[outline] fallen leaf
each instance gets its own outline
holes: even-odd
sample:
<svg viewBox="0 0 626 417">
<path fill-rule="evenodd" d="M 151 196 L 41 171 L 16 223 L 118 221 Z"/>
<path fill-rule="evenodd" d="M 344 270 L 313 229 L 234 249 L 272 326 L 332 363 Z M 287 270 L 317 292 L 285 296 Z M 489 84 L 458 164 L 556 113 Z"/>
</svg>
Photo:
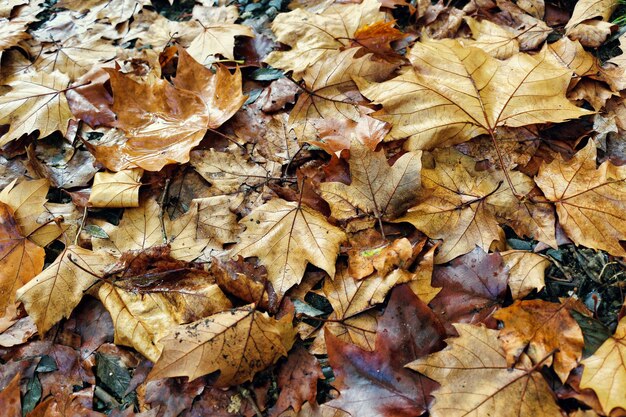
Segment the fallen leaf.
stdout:
<svg viewBox="0 0 626 417">
<path fill-rule="evenodd" d="M 511 369 L 507 363 L 506 358 L 497 338 L 498 331 L 466 324 L 456 324 L 455 328 L 460 336 L 447 339 L 447 349 L 409 363 L 407 367 L 423 374 L 441 384 L 433 393 L 435 400 L 429 411 L 433 417 L 445 416 L 450 417 L 472 415 L 516 416 L 520 417 L 549 416 L 557 417 L 562 415 L 548 384 L 525 356 Z"/>
<path fill-rule="evenodd" d="M 246 230 L 240 235 L 241 241 L 232 249 L 231 256 L 258 257 L 261 264 L 267 268 L 269 281 L 280 298 L 290 288 L 301 281 L 307 262 L 327 271 L 331 277 L 335 274 L 335 261 L 339 251 L 339 244 L 345 240 L 344 232 L 332 225 L 320 214 L 304 205 L 279 199 L 274 199 L 259 207 L 241 220 L 240 224 L 246 226 Z"/>
<path fill-rule="evenodd" d="M 559 222 L 569 237 L 577 244 L 606 251 L 617 256 L 626 256 L 626 252 L 619 242 L 624 238 L 626 231 L 626 222 L 623 218 L 626 172 L 625 168 L 616 166 L 607 161 L 596 168 L 596 148 L 592 141 L 587 146 L 576 153 L 569 161 L 565 161 L 560 156 L 550 164 L 542 163 L 535 181 L 547 198 L 555 204 Z"/>
<path fill-rule="evenodd" d="M 3 411 L 3 415 L 6 417 L 22 417 L 22 407 L 20 399 L 20 384 L 21 374 L 18 372 L 7 386 L 2 388 L 0 392 L 0 406 Z"/>
<path fill-rule="evenodd" d="M 141 185 L 140 179 L 143 173 L 143 169 L 131 169 L 121 171 L 116 173 L 100 172 L 96 173 L 94 179 L 89 199 L 89 203 L 94 207 L 105 207 L 114 208 L 135 207 L 139 207 L 139 189 Z"/>
<path fill-rule="evenodd" d="M 551 264 L 549 260 L 538 254 L 532 252 L 513 250 L 500 253 L 509 272 L 508 284 L 514 300 L 521 299 L 525 297 L 533 290 L 541 291 L 545 285 L 544 277 L 545 271 Z"/>
<path fill-rule="evenodd" d="M 504 323 L 504 328 L 500 330 L 499 338 L 502 343 L 502 347 L 507 356 L 507 362 L 511 367 L 515 364 L 522 353 L 526 354 L 534 364 L 541 362 L 547 366 L 554 364 L 554 370 L 564 384 L 570 372 L 576 367 L 581 357 L 584 344 L 583 335 L 581 329 L 568 311 L 571 307 L 567 300 L 561 304 L 548 302 L 541 300 L 517 300 L 513 305 L 499 310 L 492 316 Z M 546 358 L 552 352 L 553 356 Z"/>
<path fill-rule="evenodd" d="M 238 24 L 230 23 L 210 23 L 202 26 L 202 31 L 193 39 L 188 48 L 188 53 L 197 61 L 203 64 L 210 63 L 209 59 L 215 55 L 218 54 L 230 60 L 234 60 L 234 56 L 233 51 L 235 43 L 235 36 L 241 36 L 254 37 L 254 33 L 250 27 Z"/>
<path fill-rule="evenodd" d="M 159 341 L 164 345 L 163 353 L 148 376 L 149 380 L 178 376 L 187 376 L 191 380 L 216 371 L 221 371 L 214 385 L 218 387 L 230 386 L 250 380 L 256 373 L 272 364 L 282 356 L 286 356 L 294 341 L 295 331 L 291 324 L 292 318 L 288 315 L 277 321 L 266 314 L 259 312 L 253 304 L 213 315 L 206 319 L 171 329 L 169 334 Z"/>
<path fill-rule="evenodd" d="M 505 61 L 498 61 L 480 49 L 472 47 L 463 47 L 457 40 L 427 40 L 415 44 L 408 54 L 412 67 L 405 67 L 400 76 L 378 84 L 368 84 L 357 80 L 362 94 L 384 108 L 373 116 L 392 124 L 389 140 L 409 138 L 405 146 L 412 150 L 446 146 L 461 143 L 481 134 L 493 134 L 499 126 L 518 127 L 536 123 L 559 122 L 583 116 L 590 113 L 571 104 L 564 96 L 571 77 L 569 70 L 554 66 L 543 53 L 536 56 L 520 53 Z"/>
<path fill-rule="evenodd" d="M 571 29 L 586 21 L 600 16 L 605 21 L 607 21 L 617 6 L 617 1 L 613 0 L 582 0 L 577 2 L 571 17 L 565 28 L 568 34 L 571 30 Z"/>
<path fill-rule="evenodd" d="M 394 50 L 392 43 L 404 39 L 408 35 L 393 27 L 396 21 L 379 21 L 374 23 L 358 28 L 354 35 L 352 46 L 356 47 L 360 46 L 379 57 L 390 62 L 396 62 L 401 61 L 401 55 Z"/>
<path fill-rule="evenodd" d="M 483 50 L 495 58 L 502 60 L 507 59 L 519 52 L 519 43 L 517 39 L 518 33 L 510 27 L 502 26 L 486 20 L 479 21 L 473 18 L 467 16 L 463 18 L 470 28 L 474 42 L 466 42 L 470 45 L 479 48 Z"/>
<path fill-rule="evenodd" d="M 614 335 L 607 339 L 593 355 L 583 360 L 581 363 L 584 367 L 582 378 L 580 385 L 581 388 L 590 388 L 594 390 L 606 414 L 610 414 L 617 408 L 626 409 L 626 393 L 623 388 L 626 384 L 626 366 L 624 360 L 626 353 L 626 318 L 622 318 L 619 322 Z"/>
</svg>

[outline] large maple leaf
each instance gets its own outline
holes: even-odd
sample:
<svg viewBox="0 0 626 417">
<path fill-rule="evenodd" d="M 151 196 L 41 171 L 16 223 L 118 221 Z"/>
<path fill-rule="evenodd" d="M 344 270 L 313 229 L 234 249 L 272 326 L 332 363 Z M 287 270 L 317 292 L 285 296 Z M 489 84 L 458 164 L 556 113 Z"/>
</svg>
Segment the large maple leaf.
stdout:
<svg viewBox="0 0 626 417">
<path fill-rule="evenodd" d="M 465 47 L 455 40 L 428 40 L 417 43 L 407 55 L 413 66 L 404 68 L 400 76 L 380 84 L 370 84 L 358 80 L 362 94 L 384 107 L 375 116 L 392 124 L 390 139 L 410 138 L 405 146 L 410 149 L 427 149 L 461 143 L 481 134 L 494 134 L 498 126 L 518 127 L 537 123 L 560 122 L 586 115 L 591 113 L 572 104 L 564 97 L 572 74 L 569 70 L 552 64 L 543 52 L 536 56 L 520 53 L 505 61 L 500 61 L 478 48 Z"/>
<path fill-rule="evenodd" d="M 277 294 L 281 297 L 290 288 L 300 282 L 308 262 L 326 271 L 332 277 L 335 273 L 335 261 L 339 251 L 339 244 L 346 239 L 344 232 L 332 225 L 319 213 L 303 205 L 278 199 L 274 199 L 254 210 L 254 211 L 239 222 L 247 228 L 241 235 L 241 241 L 232 250 L 232 256 L 240 255 L 244 257 L 257 256 L 261 264 L 267 268 L 268 278 Z"/>
</svg>

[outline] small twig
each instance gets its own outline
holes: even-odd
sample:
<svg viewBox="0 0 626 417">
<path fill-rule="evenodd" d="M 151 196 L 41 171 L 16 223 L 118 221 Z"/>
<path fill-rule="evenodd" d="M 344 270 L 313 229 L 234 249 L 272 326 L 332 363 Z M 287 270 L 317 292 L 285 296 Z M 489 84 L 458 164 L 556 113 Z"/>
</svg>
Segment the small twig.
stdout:
<svg viewBox="0 0 626 417">
<path fill-rule="evenodd" d="M 77 245 L 80 234 L 82 232 L 84 225 L 86 221 L 87 213 L 87 206 L 85 206 L 84 209 L 83 215 L 80 226 L 78 230 L 74 241 L 74 245 Z"/>
<path fill-rule="evenodd" d="M 94 390 L 94 395 L 99 399 L 107 404 L 111 406 L 111 408 L 116 408 L 120 406 L 121 405 L 114 397 L 99 386 L 96 386 Z"/>
<path fill-rule="evenodd" d="M 257 417 L 263 417 L 263 414 L 259 407 L 256 403 L 255 399 L 250 395 L 250 391 L 238 385 L 237 388 L 239 394 L 248 401 L 253 410 L 254 410 Z"/>
</svg>

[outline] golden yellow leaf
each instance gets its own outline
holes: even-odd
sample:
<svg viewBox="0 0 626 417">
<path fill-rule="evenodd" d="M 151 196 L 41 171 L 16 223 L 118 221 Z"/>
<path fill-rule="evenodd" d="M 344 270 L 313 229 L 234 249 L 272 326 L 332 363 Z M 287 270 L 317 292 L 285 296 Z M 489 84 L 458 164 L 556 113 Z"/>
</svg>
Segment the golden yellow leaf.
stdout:
<svg viewBox="0 0 626 417">
<path fill-rule="evenodd" d="M 290 51 L 274 51 L 265 60 L 269 65 L 287 71 L 293 71 L 296 79 L 300 79 L 300 74 L 308 67 L 319 61 L 320 57 L 328 50 L 337 50 L 349 45 L 358 29 L 385 19 L 385 14 L 379 11 L 380 3 L 375 0 L 365 0 L 360 4 L 339 4 L 329 7 L 320 14 L 316 14 L 303 9 L 298 9 L 288 13 L 282 13 L 277 16 L 272 25 L 272 29 L 277 38 L 278 42 L 292 46 Z"/>
<path fill-rule="evenodd" d="M 114 208 L 135 207 L 139 207 L 139 189 L 141 185 L 140 179 L 143 173 L 143 169 L 132 169 L 128 170 L 123 170 L 117 173 L 99 172 L 95 174 L 93 185 L 89 199 L 89 203 L 94 207 L 105 207 Z"/>
<path fill-rule="evenodd" d="M 367 102 L 359 93 L 353 78 L 358 77 L 371 82 L 379 82 L 387 79 L 396 66 L 386 62 L 374 61 L 372 54 L 367 54 L 358 58 L 354 58 L 358 51 L 355 47 L 342 52 L 336 51 L 330 51 L 321 56 L 319 60 L 306 69 L 302 76 L 307 90 L 301 93 L 296 104 L 289 115 L 289 127 L 294 130 L 298 139 L 302 142 L 315 138 L 317 134 L 316 124 L 323 122 L 348 120 L 357 121 L 370 109 L 361 108 L 358 104 Z"/>
<path fill-rule="evenodd" d="M 416 43 L 408 54 L 412 67 L 406 67 L 398 77 L 382 83 L 369 85 L 356 79 L 363 94 L 384 108 L 373 115 L 392 124 L 389 140 L 410 137 L 405 146 L 409 149 L 428 149 L 461 143 L 481 134 L 493 134 L 499 126 L 518 127 L 537 123 L 560 122 L 591 113 L 571 104 L 564 96 L 571 77 L 570 71 L 553 65 L 543 53 L 533 56 L 521 52 L 504 61 L 499 61 L 480 49 L 472 47 L 463 47 L 458 41 L 449 39 L 439 41 L 427 40 Z"/>
<path fill-rule="evenodd" d="M 191 207 L 188 212 L 173 221 L 169 219 L 164 219 L 165 233 L 167 236 L 167 240 L 171 248 L 171 256 L 176 259 L 187 261 L 191 261 L 199 257 L 202 252 L 206 247 L 211 239 L 200 237 L 202 236 L 199 230 L 199 208 L 196 202 Z"/>
<path fill-rule="evenodd" d="M 216 371 L 221 371 L 215 383 L 218 387 L 234 385 L 250 380 L 259 371 L 274 363 L 282 356 L 286 356 L 294 341 L 296 333 L 291 323 L 292 317 L 287 315 L 280 320 L 276 320 L 256 310 L 253 304 L 213 315 L 203 320 L 171 329 L 170 333 L 160 341 L 164 347 L 163 353 L 148 376 L 150 380 L 178 376 L 187 376 L 191 380 Z"/>
<path fill-rule="evenodd" d="M 385 156 L 384 151 L 374 152 L 359 142 L 355 141 L 351 144 L 349 161 L 351 178 L 351 184 L 347 185 L 337 182 L 324 183 L 320 185 L 322 196 L 330 205 L 332 216 L 340 220 L 345 220 L 358 216 L 358 210 L 371 214 L 380 219 L 393 219 L 405 212 L 408 207 L 415 202 L 420 188 L 421 152 L 408 152 L 401 157 L 390 167 Z"/>
<path fill-rule="evenodd" d="M 198 62 L 203 64 L 210 63 L 208 59 L 217 54 L 221 55 L 226 59 L 234 60 L 234 56 L 233 52 L 236 36 L 241 36 L 254 37 L 254 33 L 250 27 L 232 23 L 213 23 L 203 26 L 202 32 L 194 38 L 188 48 L 188 53 Z"/>
<path fill-rule="evenodd" d="M 421 373 L 441 384 L 441 387 L 433 392 L 435 400 L 430 409 L 430 415 L 434 417 L 481 416 L 506 416 L 527 417 L 562 416 L 551 389 L 539 371 L 534 368 L 526 356 L 522 355 L 518 363 L 512 368 L 508 366 L 505 354 L 497 340 L 498 331 L 466 324 L 453 324 L 460 337 L 447 339 L 448 347 L 442 351 L 431 354 L 408 364 L 408 367 Z"/>
<path fill-rule="evenodd" d="M 10 184 L 0 192 L 0 201 L 10 206 L 13 210 L 15 219 L 19 226 L 21 233 L 39 246 L 43 247 L 47 245 L 58 237 L 63 233 L 64 228 L 53 222 L 48 222 L 45 204 L 47 200 L 46 198 L 49 188 L 49 182 L 45 179 L 38 180 L 23 181 L 15 186 L 15 181 Z"/>
<path fill-rule="evenodd" d="M 22 236 L 13 214 L 13 210 L 7 205 L 0 201 L 0 317 L 4 316 L 7 307 L 15 302 L 15 296 L 17 289 L 21 287 L 42 271 L 44 264 L 45 253 L 43 249 Z"/>
<path fill-rule="evenodd" d="M 247 228 L 240 236 L 241 241 L 232 249 L 231 256 L 258 257 L 260 263 L 266 267 L 269 281 L 280 298 L 290 288 L 300 282 L 308 262 L 324 270 L 332 277 L 335 273 L 335 261 L 339 251 L 339 246 L 346 238 L 344 232 L 331 224 L 319 213 L 304 205 L 279 199 L 274 199 L 257 208 L 239 222 Z"/>
<path fill-rule="evenodd" d="M 568 32 L 576 26 L 586 21 L 600 16 L 604 21 L 607 21 L 617 6 L 618 4 L 617 0 L 581 0 L 576 3 L 570 20 L 565 27 Z"/>
<path fill-rule="evenodd" d="M 606 251 L 616 256 L 626 256 L 626 252 L 619 242 L 626 237 L 626 219 L 623 215 L 626 211 L 626 168 L 612 165 L 608 160 L 596 168 L 596 148 L 592 141 L 587 146 L 579 151 L 568 161 L 564 161 L 560 156 L 550 164 L 542 164 L 535 181 L 549 200 L 555 203 L 559 222 L 569 237 L 577 244 Z"/>
<path fill-rule="evenodd" d="M 474 42 L 462 41 L 483 50 L 492 56 L 498 59 L 507 59 L 519 52 L 519 43 L 517 39 L 518 33 L 514 29 L 496 24 L 487 20 L 479 21 L 471 17 L 467 16 L 463 18 L 470 28 Z"/>
<path fill-rule="evenodd" d="M 595 75 L 600 71 L 600 67 L 597 58 L 585 50 L 579 41 L 573 41 L 566 37 L 564 37 L 555 42 L 550 44 L 546 44 L 544 48 L 549 53 L 553 55 L 557 63 L 572 70 L 579 77 Z"/>
<path fill-rule="evenodd" d="M 582 378 L 580 384 L 580 388 L 590 388 L 594 390 L 604 411 L 608 416 L 614 409 L 619 407 L 626 410 L 626 391 L 624 388 L 626 385 L 626 362 L 624 359 L 626 356 L 626 318 L 622 318 L 619 323 L 614 335 L 607 339 L 594 354 L 581 362 L 584 367 Z"/>
<path fill-rule="evenodd" d="M 58 130 L 65 135 L 69 121 L 72 117 L 64 92 L 69 83 L 68 77 L 58 71 L 48 72 L 27 73 L 11 78 L 8 84 L 11 90 L 0 96 L 0 125 L 9 124 L 10 128 L 5 134 L 0 137 L 0 146 L 29 133 L 39 130 L 39 137 L 45 137 Z"/>
<path fill-rule="evenodd" d="M 517 250 L 512 250 L 500 253 L 506 266 L 509 270 L 509 275 L 508 284 L 514 300 L 523 298 L 535 289 L 539 291 L 545 286 L 544 277 L 546 268 L 550 267 L 550 261 L 541 255 L 532 252 Z"/>
<path fill-rule="evenodd" d="M 57 259 L 42 272 L 17 291 L 17 299 L 23 303 L 29 315 L 37 324 L 38 332 L 42 335 L 54 325 L 63 318 L 67 318 L 80 301 L 85 291 L 98 281 L 98 277 L 103 276 L 105 267 L 115 261 L 113 257 L 103 252 L 96 253 L 76 246 L 69 246 L 59 255 Z"/>
</svg>

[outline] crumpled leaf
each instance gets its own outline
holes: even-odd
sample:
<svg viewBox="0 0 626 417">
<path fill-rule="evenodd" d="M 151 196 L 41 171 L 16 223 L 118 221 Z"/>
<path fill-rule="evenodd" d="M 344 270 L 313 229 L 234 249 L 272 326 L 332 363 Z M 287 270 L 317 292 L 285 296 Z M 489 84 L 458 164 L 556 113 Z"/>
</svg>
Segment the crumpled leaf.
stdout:
<svg viewBox="0 0 626 417">
<path fill-rule="evenodd" d="M 520 299 L 525 297 L 533 290 L 540 291 L 545 285 L 544 279 L 545 271 L 551 264 L 549 260 L 542 256 L 532 252 L 516 250 L 510 250 L 512 251 L 500 252 L 506 266 L 509 270 L 509 275 L 508 284 L 514 300 Z"/>
<path fill-rule="evenodd" d="M 580 385 L 581 388 L 591 388 L 596 393 L 604 411 L 608 415 L 616 408 L 626 409 L 626 391 L 623 389 L 626 384 L 626 365 L 623 359 L 626 355 L 626 318 L 622 318 L 619 322 L 615 334 L 605 341 L 595 353 L 581 362 L 584 367 L 582 378 Z"/>
<path fill-rule="evenodd" d="M 360 4 L 352 4 L 348 5 L 338 4 L 330 7 L 319 14 L 315 14 L 303 9 L 297 9 L 288 13 L 282 13 L 277 16 L 272 25 L 272 30 L 276 36 L 278 42 L 289 45 L 292 49 L 288 51 L 274 51 L 264 61 L 274 67 L 293 72 L 296 79 L 300 78 L 300 74 L 308 67 L 319 61 L 320 57 L 328 50 L 339 49 L 350 44 L 359 28 L 385 20 L 385 14 L 379 11 L 380 3 L 375 0 L 365 0 Z"/>
<path fill-rule="evenodd" d="M 568 311 L 573 306 L 567 301 L 561 304 L 548 302 L 541 300 L 517 300 L 514 304 L 496 312 L 493 317 L 505 323 L 498 336 L 507 355 L 507 363 L 512 367 L 523 352 L 536 364 L 542 361 L 547 366 L 552 365 L 554 358 L 554 370 L 564 384 L 570 372 L 576 367 L 581 357 L 584 344 L 583 334 L 579 326 Z M 551 352 L 555 352 L 553 356 L 546 358 Z"/>
<path fill-rule="evenodd" d="M 406 366 L 439 382 L 442 386 L 433 392 L 435 400 L 429 411 L 433 417 L 451 417 L 472 415 L 481 416 L 485 415 L 526 417 L 545 416 L 562 416 L 553 394 L 540 372 L 534 368 L 526 356 L 520 357 L 520 361 L 511 369 L 506 361 L 505 354 L 500 347 L 497 337 L 498 331 L 466 324 L 454 324 L 459 337 L 447 339 L 448 348 L 410 363 Z"/>
<path fill-rule="evenodd" d="M 27 32 L 27 26 L 28 22 L 18 19 L 9 20 L 10 19 L 0 18 L 0 57 L 3 51 L 16 45 L 22 40 L 30 38 L 30 36 Z"/>
<path fill-rule="evenodd" d="M 64 92 L 69 83 L 68 77 L 56 70 L 50 73 L 44 72 L 28 73 L 14 77 L 8 83 L 11 89 L 0 97 L 0 125 L 10 124 L 9 130 L 0 137 L 0 147 L 5 144 L 26 134 L 39 130 L 39 137 L 43 138 L 58 130 L 65 136 L 69 121 L 72 117 Z"/>
<path fill-rule="evenodd" d="M 598 17 L 600 17 L 605 21 L 607 21 L 617 6 L 618 2 L 615 0 L 582 0 L 577 2 L 571 17 L 565 28 L 568 34 L 570 33 L 573 28 L 588 20 Z"/>
<path fill-rule="evenodd" d="M 374 152 L 359 142 L 355 141 L 351 144 L 349 161 L 351 178 L 351 185 L 346 185 L 339 182 L 328 182 L 320 185 L 322 197 L 330 204 L 332 216 L 339 220 L 345 220 L 358 216 L 358 210 L 373 215 L 379 219 L 392 219 L 405 212 L 408 207 L 416 200 L 420 187 L 421 152 L 408 152 L 402 156 L 390 167 L 385 156 L 384 151 Z"/>
<path fill-rule="evenodd" d="M 99 172 L 95 174 L 94 181 L 89 199 L 89 203 L 94 207 L 122 208 L 127 207 L 139 207 L 139 189 L 141 185 L 140 179 L 143 173 L 143 169 L 131 169 L 129 170 L 123 170 L 117 173 Z"/>
<path fill-rule="evenodd" d="M 43 249 L 21 235 L 19 228 L 13 215 L 13 210 L 7 205 L 0 201 L 0 317 L 4 316 L 6 308 L 15 302 L 15 295 L 17 290 L 42 271 L 44 264 L 45 253 Z"/>
<path fill-rule="evenodd" d="M 29 315 L 37 325 L 38 331 L 41 336 L 62 318 L 67 318 L 83 297 L 84 292 L 92 285 L 98 281 L 98 277 L 104 276 L 104 268 L 115 260 L 109 255 L 102 252 L 97 253 L 73 245 L 68 247 L 59 255 L 57 259 L 42 272 L 17 291 L 17 299 L 23 303 Z"/>
<path fill-rule="evenodd" d="M 445 39 L 440 41 L 428 40 L 417 43 L 407 55 L 413 66 L 406 67 L 398 77 L 382 83 L 368 85 L 357 80 L 362 94 L 384 107 L 373 116 L 393 124 L 388 140 L 410 138 L 405 146 L 409 149 L 428 149 L 461 143 L 481 134 L 493 133 L 499 126 L 518 127 L 536 123 L 559 122 L 585 115 L 590 113 L 571 104 L 564 96 L 571 77 L 569 70 L 555 66 L 546 58 L 545 54 L 531 55 L 520 53 L 505 61 L 499 61 L 480 49 L 472 47 L 464 47 L 456 40 Z"/>
<path fill-rule="evenodd" d="M 542 164 L 535 181 L 549 200 L 555 203 L 559 222 L 569 237 L 577 244 L 606 251 L 617 256 L 626 256 L 626 252 L 619 242 L 626 236 L 626 221 L 623 217 L 626 198 L 626 168 L 614 165 L 607 161 L 596 168 L 596 148 L 591 140 L 588 145 L 579 151 L 568 161 L 564 161 L 560 156 L 549 164 Z"/>
<path fill-rule="evenodd" d="M 303 205 L 278 199 L 274 199 L 257 208 L 239 222 L 247 228 L 240 236 L 241 241 L 232 249 L 231 256 L 240 255 L 244 257 L 257 256 L 261 264 L 267 268 L 269 281 L 280 298 L 290 288 L 300 282 L 308 262 L 326 271 L 332 277 L 335 273 L 335 261 L 339 251 L 339 244 L 345 240 L 344 232 L 332 225 L 319 213 Z"/>
<path fill-rule="evenodd" d="M 214 385 L 218 387 L 230 386 L 250 380 L 257 372 L 264 369 L 275 362 L 282 356 L 286 356 L 294 341 L 296 333 L 291 324 L 292 318 L 289 314 L 278 320 L 270 317 L 265 313 L 261 313 L 252 305 L 215 314 L 203 320 L 171 329 L 170 333 L 160 341 L 164 346 L 163 353 L 148 376 L 149 380 L 178 376 L 187 376 L 191 380 L 216 371 L 221 371 Z"/>
</svg>

